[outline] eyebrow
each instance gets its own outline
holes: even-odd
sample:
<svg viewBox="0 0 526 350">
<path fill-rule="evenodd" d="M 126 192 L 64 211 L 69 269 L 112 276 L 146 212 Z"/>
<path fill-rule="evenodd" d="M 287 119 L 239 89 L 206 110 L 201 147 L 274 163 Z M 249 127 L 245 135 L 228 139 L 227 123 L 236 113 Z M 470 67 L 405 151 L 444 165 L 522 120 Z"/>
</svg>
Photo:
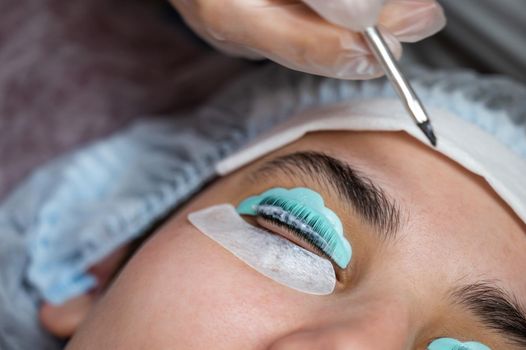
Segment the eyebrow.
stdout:
<svg viewBox="0 0 526 350">
<path fill-rule="evenodd" d="M 521 347 L 526 347 L 526 311 L 512 294 L 500 288 L 496 287 L 491 282 L 480 282 L 467 285 L 455 289 L 450 293 L 454 301 L 463 306 L 480 319 L 485 326 L 507 337 L 512 343 Z"/>
<path fill-rule="evenodd" d="M 266 175 L 278 172 L 297 178 L 299 173 L 316 181 L 328 183 L 342 199 L 346 200 L 366 222 L 379 230 L 385 238 L 394 238 L 399 229 L 401 220 L 400 210 L 395 201 L 389 198 L 385 192 L 370 179 L 352 167 L 348 164 L 326 154 L 318 152 L 297 152 L 271 160 L 259 168 L 254 174 L 256 178 L 262 175 Z"/>
</svg>

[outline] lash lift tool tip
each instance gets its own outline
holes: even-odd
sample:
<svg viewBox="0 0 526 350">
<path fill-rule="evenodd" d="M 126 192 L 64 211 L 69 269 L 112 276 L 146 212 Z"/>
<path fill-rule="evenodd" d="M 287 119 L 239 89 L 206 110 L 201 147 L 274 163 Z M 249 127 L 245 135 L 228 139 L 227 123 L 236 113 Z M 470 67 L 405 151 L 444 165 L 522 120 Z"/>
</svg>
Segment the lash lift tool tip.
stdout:
<svg viewBox="0 0 526 350">
<path fill-rule="evenodd" d="M 423 132 L 433 146 L 437 145 L 437 139 L 434 132 L 429 118 L 421 102 L 407 80 L 402 73 L 394 57 L 376 26 L 365 27 L 364 34 L 365 38 L 391 83 L 405 107 L 417 125 Z"/>
</svg>

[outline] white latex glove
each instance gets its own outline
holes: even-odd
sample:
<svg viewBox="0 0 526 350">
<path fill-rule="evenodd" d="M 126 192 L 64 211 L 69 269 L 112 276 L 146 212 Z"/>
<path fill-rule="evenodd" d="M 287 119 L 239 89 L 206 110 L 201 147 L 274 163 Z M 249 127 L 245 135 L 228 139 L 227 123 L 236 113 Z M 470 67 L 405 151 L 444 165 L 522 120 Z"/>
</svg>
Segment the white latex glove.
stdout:
<svg viewBox="0 0 526 350">
<path fill-rule="evenodd" d="M 445 24 L 445 18 L 441 6 L 434 0 L 177 0 L 170 0 L 194 31 L 211 44 L 226 53 L 249 58 L 261 58 L 266 57 L 289 68 L 314 74 L 345 79 L 369 79 L 383 74 L 359 31 L 368 25 L 378 24 L 388 44 L 396 57 L 401 57 L 401 42 L 415 42 L 431 35 L 443 28 Z"/>
</svg>

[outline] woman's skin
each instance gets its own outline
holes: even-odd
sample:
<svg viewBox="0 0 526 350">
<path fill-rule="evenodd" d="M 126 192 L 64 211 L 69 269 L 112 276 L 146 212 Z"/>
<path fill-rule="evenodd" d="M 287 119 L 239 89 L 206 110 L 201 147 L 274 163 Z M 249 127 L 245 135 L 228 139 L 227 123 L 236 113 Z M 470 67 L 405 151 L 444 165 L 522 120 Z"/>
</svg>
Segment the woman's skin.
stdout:
<svg viewBox="0 0 526 350">
<path fill-rule="evenodd" d="M 524 305 L 526 293 L 526 227 L 482 179 L 402 133 L 323 132 L 311 134 L 214 183 L 167 221 L 132 258 L 105 294 L 94 306 L 69 343 L 68 349 L 287 349 L 342 349 L 379 350 L 425 349 L 429 342 L 438 337 L 452 337 L 463 341 L 476 340 L 494 349 L 522 349 L 509 335 L 488 327 L 493 315 L 487 310 L 470 309 L 459 300 L 461 287 L 474 284 L 470 290 L 484 292 L 486 284 L 504 290 Z M 188 213 L 216 204 L 231 203 L 235 205 L 244 198 L 278 186 L 287 188 L 307 186 L 321 193 L 328 207 L 337 213 L 344 224 L 345 232 L 353 247 L 353 257 L 349 268 L 338 272 L 339 283 L 333 294 L 325 296 L 303 294 L 264 277 L 192 226 L 187 219 Z M 310 177 L 302 173 L 262 172 L 258 170 L 265 162 L 277 157 L 303 151 L 324 153 L 349 164 L 376 184 L 400 210 L 397 234 L 386 237 L 318 176 Z M 476 299 L 477 293 L 466 296 L 471 300 Z"/>
</svg>

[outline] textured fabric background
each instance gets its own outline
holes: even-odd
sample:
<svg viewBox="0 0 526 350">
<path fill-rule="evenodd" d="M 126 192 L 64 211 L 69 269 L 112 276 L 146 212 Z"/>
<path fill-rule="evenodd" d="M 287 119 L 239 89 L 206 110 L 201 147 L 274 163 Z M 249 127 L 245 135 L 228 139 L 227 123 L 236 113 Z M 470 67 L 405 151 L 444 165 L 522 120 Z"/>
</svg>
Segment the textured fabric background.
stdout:
<svg viewBox="0 0 526 350">
<path fill-rule="evenodd" d="M 526 84 L 526 18 L 526 0 L 439 0 L 445 11 L 447 19 L 447 25 L 443 31 L 432 37 L 415 44 L 406 46 L 406 56 L 412 56 L 427 67 L 444 69 L 451 68 L 469 68 L 485 74 L 503 74 L 516 80 Z"/>
<path fill-rule="evenodd" d="M 242 69 L 243 63 L 214 53 L 191 38 L 169 6 L 163 0 L 1 0 L 0 5 L 0 199 L 17 183 L 38 165 L 61 153 L 113 132 L 137 117 L 160 112 L 170 112 L 187 107 L 199 101 L 223 81 Z"/>
</svg>

